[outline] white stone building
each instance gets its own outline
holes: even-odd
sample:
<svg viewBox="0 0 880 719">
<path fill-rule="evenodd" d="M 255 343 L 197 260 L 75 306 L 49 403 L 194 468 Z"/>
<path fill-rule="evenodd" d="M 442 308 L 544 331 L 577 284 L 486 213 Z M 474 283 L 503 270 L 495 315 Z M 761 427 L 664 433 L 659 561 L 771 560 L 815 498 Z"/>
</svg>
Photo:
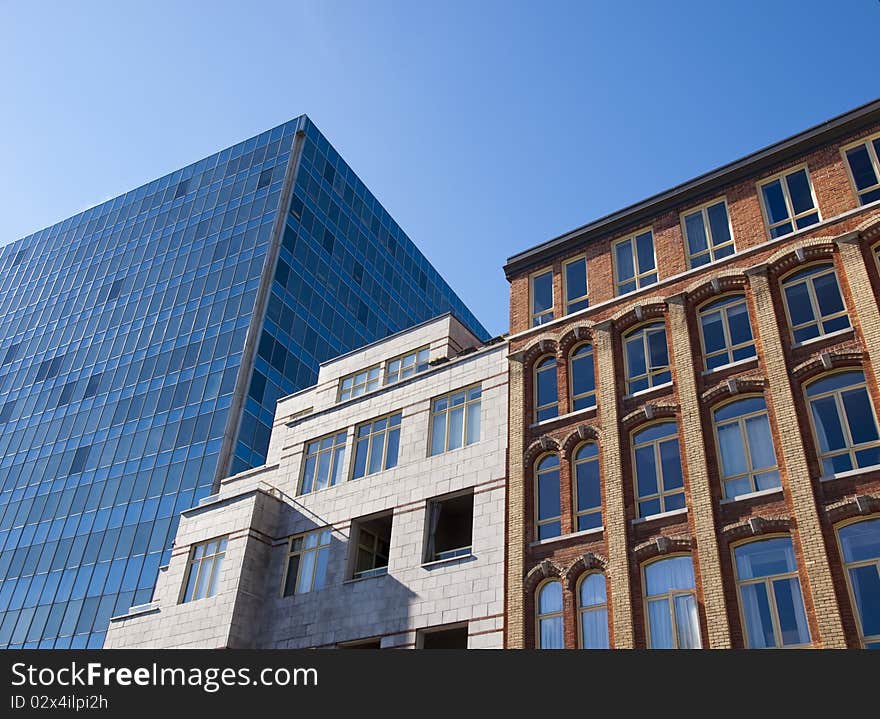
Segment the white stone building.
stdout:
<svg viewBox="0 0 880 719">
<path fill-rule="evenodd" d="M 153 602 L 112 620 L 105 644 L 107 648 L 168 648 L 439 647 L 502 648 L 503 638 L 505 502 L 508 403 L 506 341 L 482 344 L 451 315 L 445 315 L 321 365 L 317 385 L 278 402 L 267 465 L 224 480 L 218 492 L 182 515 L 170 563 L 160 574 Z"/>
</svg>

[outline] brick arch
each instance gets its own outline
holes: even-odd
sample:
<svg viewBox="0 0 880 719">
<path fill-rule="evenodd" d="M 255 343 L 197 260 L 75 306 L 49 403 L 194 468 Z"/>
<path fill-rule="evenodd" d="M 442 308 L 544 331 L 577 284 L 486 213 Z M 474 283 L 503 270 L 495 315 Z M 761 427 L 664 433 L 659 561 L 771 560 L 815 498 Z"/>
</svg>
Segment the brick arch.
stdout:
<svg viewBox="0 0 880 719">
<path fill-rule="evenodd" d="M 836 369 L 857 369 L 865 371 L 864 364 L 866 353 L 860 349 L 845 349 L 834 351 L 826 351 L 799 364 L 792 369 L 791 376 L 799 380 L 803 384 L 824 373 Z"/>
<path fill-rule="evenodd" d="M 577 345 L 584 343 L 593 344 L 593 324 L 583 322 L 565 331 L 557 340 L 558 354 L 568 360 L 571 350 Z"/>
<path fill-rule="evenodd" d="M 527 466 L 531 466 L 540 455 L 544 453 L 553 452 L 559 453 L 560 449 L 560 445 L 558 441 L 549 435 L 543 435 L 531 443 L 524 453 L 523 460 Z"/>
<path fill-rule="evenodd" d="M 640 424 L 659 419 L 677 419 L 678 405 L 667 403 L 647 403 L 642 407 L 629 413 L 620 420 L 621 426 L 629 430 L 633 430 Z"/>
<path fill-rule="evenodd" d="M 570 455 L 574 448 L 582 442 L 599 440 L 599 431 L 594 425 L 582 424 L 566 436 L 560 444 L 560 449 L 566 456 Z"/>
<path fill-rule="evenodd" d="M 548 354 L 557 355 L 557 344 L 556 340 L 546 336 L 536 340 L 522 350 L 521 360 L 527 371 L 531 371 L 536 360 L 541 357 Z"/>
<path fill-rule="evenodd" d="M 523 582 L 524 590 L 529 593 L 533 593 L 538 586 L 546 579 L 563 579 L 563 573 L 560 567 L 555 563 L 547 559 L 545 559 L 529 571 L 526 575 Z"/>
<path fill-rule="evenodd" d="M 778 533 L 790 533 L 793 527 L 793 523 L 790 517 L 781 515 L 768 517 L 754 516 L 726 526 L 722 528 L 720 534 L 729 542 L 747 538 Z"/>
<path fill-rule="evenodd" d="M 774 277 L 779 278 L 802 265 L 819 260 L 831 260 L 836 250 L 836 243 L 834 238 L 826 237 L 816 237 L 798 241 L 787 245 L 769 257 L 766 263 L 769 271 Z"/>
<path fill-rule="evenodd" d="M 664 299 L 658 298 L 648 298 L 636 304 L 625 307 L 609 318 L 615 329 L 622 334 L 634 328 L 640 324 L 659 319 L 664 319 L 667 313 L 667 305 Z"/>
<path fill-rule="evenodd" d="M 826 514 L 833 525 L 843 521 L 860 517 L 868 517 L 875 514 L 880 514 L 880 495 L 876 494 L 866 494 L 847 497 L 827 507 Z"/>
<path fill-rule="evenodd" d="M 733 268 L 716 273 L 709 281 L 702 279 L 687 287 L 684 292 L 692 306 L 696 307 L 714 297 L 730 293 L 742 293 L 749 284 L 747 276 L 742 269 Z"/>
<path fill-rule="evenodd" d="M 874 213 L 857 226 L 855 230 L 861 234 L 862 238 L 867 239 L 871 239 L 880 236 L 880 213 Z"/>
<path fill-rule="evenodd" d="M 592 552 L 587 552 L 577 558 L 564 570 L 563 575 L 569 589 L 574 593 L 577 583 L 584 574 L 600 570 L 603 574 L 607 574 L 607 558 Z"/>
<path fill-rule="evenodd" d="M 633 551 L 633 556 L 640 564 L 652 559 L 666 555 L 681 553 L 690 553 L 693 549 L 694 543 L 691 537 L 687 535 L 668 536 L 662 535 L 642 543 L 636 546 Z"/>
<path fill-rule="evenodd" d="M 764 376 L 740 376 L 729 378 L 716 384 L 703 392 L 701 398 L 704 403 L 713 405 L 722 400 L 736 397 L 740 395 L 763 393 L 769 384 Z"/>
</svg>

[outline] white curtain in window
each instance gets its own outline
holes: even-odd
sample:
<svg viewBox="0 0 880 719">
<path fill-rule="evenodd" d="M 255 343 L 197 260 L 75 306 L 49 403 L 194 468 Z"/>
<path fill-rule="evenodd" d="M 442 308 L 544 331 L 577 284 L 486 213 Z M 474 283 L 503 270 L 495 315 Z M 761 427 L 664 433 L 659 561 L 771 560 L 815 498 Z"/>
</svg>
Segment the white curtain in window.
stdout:
<svg viewBox="0 0 880 719">
<path fill-rule="evenodd" d="M 562 617 L 558 616 L 540 620 L 540 645 L 541 649 L 564 649 L 563 628 L 563 624 Z"/>
<path fill-rule="evenodd" d="M 674 600 L 675 606 L 676 625 L 678 637 L 678 649 L 693 649 L 700 648 L 701 644 L 696 600 L 693 594 L 677 595 Z"/>
<path fill-rule="evenodd" d="M 760 469 L 775 466 L 776 462 L 773 441 L 767 415 L 761 415 L 747 420 L 746 425 L 753 469 Z"/>
<path fill-rule="evenodd" d="M 650 648 L 657 649 L 674 649 L 673 634 L 669 601 L 666 597 L 658 600 L 650 601 L 648 606 L 650 629 Z"/>
<path fill-rule="evenodd" d="M 607 610 L 605 608 L 583 612 L 582 617 L 582 646 L 586 649 L 609 649 L 608 624 Z"/>
</svg>

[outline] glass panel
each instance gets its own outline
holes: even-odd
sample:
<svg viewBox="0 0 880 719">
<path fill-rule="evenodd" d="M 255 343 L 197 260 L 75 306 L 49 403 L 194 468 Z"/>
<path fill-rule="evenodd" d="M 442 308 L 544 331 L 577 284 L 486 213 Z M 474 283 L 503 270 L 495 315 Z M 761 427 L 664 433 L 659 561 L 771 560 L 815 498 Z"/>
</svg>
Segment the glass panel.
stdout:
<svg viewBox="0 0 880 719">
<path fill-rule="evenodd" d="M 749 648 L 757 649 L 774 647 L 776 644 L 774 636 L 771 610 L 765 583 L 743 585 L 741 593 L 743 604 L 743 613 L 745 622 Z"/>
<path fill-rule="evenodd" d="M 555 522 L 551 522 L 541 525 L 538 530 L 538 539 L 541 540 L 560 536 L 561 532 L 561 523 L 557 521 Z"/>
<path fill-rule="evenodd" d="M 678 645 L 678 649 L 696 649 L 701 647 L 697 606 L 695 597 L 691 594 L 675 595 L 674 602 Z"/>
<path fill-rule="evenodd" d="M 445 452 L 445 437 L 446 421 L 447 417 L 444 412 L 433 417 L 431 447 L 431 454 L 436 455 Z"/>
<path fill-rule="evenodd" d="M 875 559 L 880 559 L 880 518 L 847 525 L 842 528 L 839 533 L 844 559 L 847 563 Z"/>
<path fill-rule="evenodd" d="M 722 245 L 730 241 L 730 232 L 726 206 L 724 201 L 708 207 L 707 212 L 714 246 Z"/>
<path fill-rule="evenodd" d="M 581 395 L 595 390 L 595 377 L 593 356 L 592 352 L 580 352 L 571 360 L 572 371 L 573 395 Z"/>
<path fill-rule="evenodd" d="M 599 467 L 598 461 L 594 460 L 592 461 L 576 463 L 577 501 L 577 510 L 581 511 L 601 506 Z"/>
<path fill-rule="evenodd" d="M 615 253 L 617 276 L 619 281 L 622 282 L 635 276 L 631 241 L 626 241 L 615 244 Z"/>
<path fill-rule="evenodd" d="M 371 474 L 381 471 L 382 467 L 385 432 L 375 435 L 373 435 L 371 439 L 370 456 L 368 468 L 368 473 Z"/>
<path fill-rule="evenodd" d="M 664 490 L 676 489 L 683 486 L 683 480 L 678 441 L 677 438 L 663 442 L 659 444 L 663 479 Z"/>
<path fill-rule="evenodd" d="M 865 388 L 858 389 L 845 391 L 841 393 L 842 400 L 851 436 L 855 444 L 859 444 L 878 440 L 878 434 L 875 419 L 868 395 Z"/>
<path fill-rule="evenodd" d="M 728 322 L 732 344 L 739 344 L 752 341 L 753 337 L 751 331 L 748 310 L 746 304 L 742 302 L 729 307 L 727 311 Z"/>
<path fill-rule="evenodd" d="M 773 586 L 783 645 L 792 645 L 805 644 L 810 641 L 805 612 L 798 578 L 790 578 L 773 581 Z"/>
<path fill-rule="evenodd" d="M 543 362 L 536 374 L 537 384 L 537 403 L 540 407 L 557 401 L 557 380 L 556 365 L 555 361 L 552 360 Z"/>
<path fill-rule="evenodd" d="M 764 200 L 765 209 L 767 213 L 770 224 L 775 224 L 788 218 L 788 213 L 782 188 L 779 180 L 775 180 L 761 187 Z"/>
<path fill-rule="evenodd" d="M 559 473 L 557 469 L 556 471 L 539 472 L 538 483 L 538 519 L 542 520 L 560 516 L 560 490 Z"/>
<path fill-rule="evenodd" d="M 581 614 L 582 636 L 582 647 L 585 649 L 609 649 L 608 622 L 608 616 L 606 608 L 584 612 Z"/>
<path fill-rule="evenodd" d="M 864 374 L 860 371 L 855 372 L 840 372 L 827 376 L 812 383 L 807 387 L 807 396 L 814 396 L 852 385 L 859 384 L 864 382 Z"/>
<path fill-rule="evenodd" d="M 480 439 L 481 417 L 481 402 L 474 402 L 467 405 L 467 433 L 466 444 L 469 445 L 478 442 Z"/>
<path fill-rule="evenodd" d="M 766 540 L 753 542 L 735 548 L 735 556 L 738 576 L 740 580 L 754 579 L 796 571 L 796 564 L 791 539 L 785 536 Z"/>
<path fill-rule="evenodd" d="M 539 614 L 546 614 L 550 613 L 561 612 L 563 608 L 562 591 L 562 586 L 560 582 L 553 581 L 546 584 L 541 588 L 539 599 Z"/>
<path fill-rule="evenodd" d="M 701 320 L 705 349 L 707 354 L 713 353 L 724 349 L 726 345 L 722 319 L 720 311 L 714 311 L 702 315 Z"/>
<path fill-rule="evenodd" d="M 388 436 L 388 442 L 386 450 L 386 454 L 385 469 L 389 469 L 397 466 L 399 445 L 400 429 L 396 428 L 389 431 Z"/>
<path fill-rule="evenodd" d="M 647 370 L 646 360 L 644 352 L 644 342 L 641 333 L 636 336 L 626 340 L 627 364 L 630 378 L 645 374 Z"/>
<path fill-rule="evenodd" d="M 669 602 L 666 598 L 662 599 L 648 602 L 648 609 L 650 629 L 650 648 L 657 649 L 674 649 L 673 632 Z"/>
<path fill-rule="evenodd" d="M 311 590 L 312 582 L 312 578 L 315 562 L 315 552 L 311 551 L 301 555 L 301 565 L 298 583 L 297 584 L 297 593 L 305 593 Z"/>
<path fill-rule="evenodd" d="M 645 567 L 646 589 L 648 597 L 666 593 L 673 590 L 688 590 L 694 588 L 694 578 L 692 561 L 690 556 L 683 555 L 653 562 Z"/>
<path fill-rule="evenodd" d="M 326 584 L 326 573 L 329 556 L 329 548 L 322 548 L 317 553 L 317 563 L 313 588 L 316 589 L 322 589 Z"/>
<path fill-rule="evenodd" d="M 587 294 L 586 262 L 584 258 L 565 264 L 567 301 L 582 297 Z"/>
<path fill-rule="evenodd" d="M 820 311 L 823 316 L 831 315 L 844 310 L 844 306 L 837 282 L 835 273 L 828 273 L 813 280 Z"/>
<path fill-rule="evenodd" d="M 763 398 L 759 396 L 754 396 L 735 401 L 725 405 L 714 412 L 716 422 L 719 422 L 766 409 L 766 404 Z"/>
<path fill-rule="evenodd" d="M 863 144 L 846 152 L 847 157 L 856 187 L 860 190 L 870 187 L 877 184 L 878 180 L 870 158 L 867 146 Z"/>
<path fill-rule="evenodd" d="M 668 357 L 665 328 L 657 330 L 651 330 L 648 334 L 648 342 L 650 355 L 651 369 L 663 367 L 669 365 Z"/>
<path fill-rule="evenodd" d="M 806 282 L 801 281 L 791 284 L 787 284 L 784 288 L 785 295 L 791 321 L 794 326 L 800 325 L 809 322 L 815 321 L 815 318 Z"/>
<path fill-rule="evenodd" d="M 298 574 L 299 561 L 300 557 L 299 555 L 289 556 L 287 574 L 285 578 L 284 595 L 285 597 L 293 594 Z"/>
<path fill-rule="evenodd" d="M 798 214 L 811 210 L 814 206 L 806 171 L 804 170 L 799 170 L 785 177 L 788 187 L 794 212 Z"/>
<path fill-rule="evenodd" d="M 845 447 L 845 441 L 842 427 L 833 396 L 811 400 L 811 408 L 821 453 Z"/>
<path fill-rule="evenodd" d="M 877 563 L 850 569 L 850 578 L 860 620 L 863 636 L 871 636 L 880 635 L 880 574 Z"/>
<path fill-rule="evenodd" d="M 653 445 L 648 445 L 650 446 L 637 448 L 635 452 L 638 493 L 639 498 L 658 493 L 656 463 L 654 449 Z"/>
<path fill-rule="evenodd" d="M 606 583 L 604 575 L 596 573 L 588 575 L 581 583 L 580 596 L 580 605 L 582 608 L 600 605 L 604 605 L 606 601 Z"/>
<path fill-rule="evenodd" d="M 552 271 L 533 277 L 533 314 L 539 314 L 552 309 L 552 284 L 553 276 Z"/>
<path fill-rule="evenodd" d="M 357 442 L 353 475 L 355 479 L 362 477 L 366 474 L 366 466 L 368 453 L 369 441 L 365 439 Z"/>
<path fill-rule="evenodd" d="M 639 272 L 644 273 L 655 268 L 654 256 L 653 234 L 649 231 L 636 237 L 636 244 Z M 648 278 L 644 278 L 641 284 L 649 284 Z"/>
<path fill-rule="evenodd" d="M 717 428 L 722 465 L 722 476 L 729 477 L 747 473 L 747 467 L 739 423 L 730 423 Z"/>
<path fill-rule="evenodd" d="M 764 414 L 747 419 L 745 423 L 751 456 L 752 468 L 758 470 L 776 466 L 775 454 L 772 436 L 767 415 Z"/>
<path fill-rule="evenodd" d="M 458 406 L 450 410 L 449 436 L 448 446 L 450 450 L 461 447 L 463 442 L 463 433 L 464 411 L 462 406 Z"/>
<path fill-rule="evenodd" d="M 703 221 L 703 216 L 701 211 L 699 211 L 685 216 L 685 225 L 689 249 L 691 255 L 703 252 L 708 248 L 708 243 Z"/>
<path fill-rule="evenodd" d="M 563 626 L 562 617 L 559 616 L 540 620 L 540 648 L 549 650 L 554 649 L 564 649 L 563 630 Z"/>
</svg>

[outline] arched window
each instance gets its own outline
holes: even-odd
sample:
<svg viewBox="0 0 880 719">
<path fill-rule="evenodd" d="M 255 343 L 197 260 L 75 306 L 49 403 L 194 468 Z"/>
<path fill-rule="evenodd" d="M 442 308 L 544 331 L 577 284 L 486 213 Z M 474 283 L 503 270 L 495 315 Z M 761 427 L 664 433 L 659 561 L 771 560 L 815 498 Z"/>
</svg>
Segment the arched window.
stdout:
<svg viewBox="0 0 880 719">
<path fill-rule="evenodd" d="M 720 461 L 720 473 L 725 497 L 730 498 L 780 486 L 780 480 L 765 399 L 759 396 L 753 396 L 734 401 L 714 410 L 713 415 Z"/>
<path fill-rule="evenodd" d="M 594 354 L 591 344 L 581 344 L 571 353 L 570 362 L 570 379 L 572 411 L 576 411 L 596 406 Z"/>
<path fill-rule="evenodd" d="M 808 385 L 806 390 L 823 476 L 830 476 L 837 473 L 880 464 L 880 437 L 876 419 L 862 371 L 845 371 L 824 376 Z"/>
<path fill-rule="evenodd" d="M 798 343 L 850 327 L 850 322 L 841 294 L 836 273 L 831 263 L 810 266 L 791 275 L 782 282 L 782 286 L 792 339 Z"/>
<path fill-rule="evenodd" d="M 539 649 L 564 649 L 562 583 L 554 580 L 545 583 L 540 586 L 537 592 L 537 637 Z"/>
<path fill-rule="evenodd" d="M 554 357 L 549 356 L 536 363 L 534 384 L 535 390 L 535 420 L 538 422 L 554 418 L 558 415 L 557 365 Z"/>
<path fill-rule="evenodd" d="M 580 644 L 582 649 L 609 649 L 608 619 L 605 575 L 598 573 L 591 573 L 581 579 L 578 594 L 578 605 L 580 633 Z"/>
<path fill-rule="evenodd" d="M 578 449 L 574 456 L 575 478 L 574 486 L 577 523 L 577 531 L 581 531 L 601 527 L 602 521 L 600 477 L 598 455 L 598 445 L 593 442 L 585 444 Z"/>
<path fill-rule="evenodd" d="M 665 326 L 664 322 L 654 322 L 634 330 L 624 336 L 624 350 L 627 386 L 627 393 L 632 394 L 671 381 Z"/>
<path fill-rule="evenodd" d="M 869 649 L 880 649 L 880 517 L 849 524 L 839 529 L 838 534 L 849 588 L 863 646 Z"/>
<path fill-rule="evenodd" d="M 776 537 L 740 545 L 734 549 L 737 582 L 748 648 L 775 648 L 808 645 L 810 638 L 791 537 Z"/>
<path fill-rule="evenodd" d="M 644 517 L 685 507 L 685 500 L 682 469 L 676 422 L 668 421 L 651 425 L 633 435 L 633 451 L 639 516 Z"/>
<path fill-rule="evenodd" d="M 540 540 L 559 536 L 561 532 L 560 485 L 559 460 L 557 455 L 547 455 L 538 462 L 536 468 L 536 512 L 537 538 Z"/>
<path fill-rule="evenodd" d="M 704 362 L 706 371 L 756 356 L 756 351 L 750 323 L 748 308 L 744 295 L 734 295 L 721 298 L 705 305 L 699 310 L 700 333 L 702 338 Z"/>
<path fill-rule="evenodd" d="M 644 566 L 644 578 L 649 649 L 690 649 L 701 648 L 701 643 L 692 560 L 688 554 L 659 560 Z"/>
</svg>

